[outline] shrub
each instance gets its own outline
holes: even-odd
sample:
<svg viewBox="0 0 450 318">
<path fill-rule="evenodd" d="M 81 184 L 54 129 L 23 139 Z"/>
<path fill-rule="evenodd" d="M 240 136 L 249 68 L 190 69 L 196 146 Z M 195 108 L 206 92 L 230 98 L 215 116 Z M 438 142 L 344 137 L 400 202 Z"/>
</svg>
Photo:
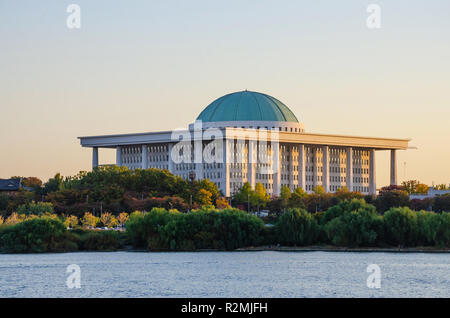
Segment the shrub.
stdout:
<svg viewBox="0 0 450 318">
<path fill-rule="evenodd" d="M 139 211 L 134 211 L 136 212 L 131 213 L 128 219 L 125 223 L 129 239 L 132 245 L 136 247 L 144 247 L 146 240 L 146 232 L 144 228 L 144 213 Z"/>
<path fill-rule="evenodd" d="M 329 208 L 321 218 L 321 224 L 325 224 L 336 218 L 341 216 L 348 212 L 355 211 L 363 207 L 371 206 L 366 203 L 364 199 L 353 199 L 350 201 L 346 200 L 342 201 L 335 205 Z"/>
<path fill-rule="evenodd" d="M 149 213 L 145 214 L 135 212 L 131 214 L 129 219 L 126 223 L 127 232 L 131 241 L 134 246 L 160 250 L 162 249 L 181 250 L 206 249 L 217 248 L 230 250 L 245 246 L 249 246 L 259 244 L 263 241 L 262 232 L 264 228 L 264 223 L 257 217 L 235 209 L 230 209 L 218 210 L 210 208 L 206 208 L 182 214 L 175 210 L 168 211 L 164 209 L 154 208 Z"/>
<path fill-rule="evenodd" d="M 406 207 L 402 207 L 400 208 L 392 208 L 384 214 L 384 219 L 387 243 L 397 246 L 397 245 L 404 246 L 411 246 L 415 245 L 418 235 L 418 221 L 417 214 L 413 211 Z"/>
<path fill-rule="evenodd" d="M 383 228 L 382 225 L 382 217 L 378 216 L 374 206 L 365 203 L 356 209 L 351 211 L 344 211 L 344 213 L 338 217 L 331 220 L 325 227 L 328 239 L 335 245 L 348 246 L 373 246 L 381 236 Z"/>
<path fill-rule="evenodd" d="M 29 203 L 21 205 L 18 208 L 18 213 L 21 214 L 28 215 L 32 214 L 40 216 L 46 213 L 50 213 L 50 214 L 54 213 L 54 211 L 52 203 L 48 202 L 37 202 L 33 201 Z"/>
<path fill-rule="evenodd" d="M 439 195 L 434 198 L 433 211 L 438 212 L 450 212 L 450 194 L 445 194 L 443 195 Z"/>
<path fill-rule="evenodd" d="M 413 210 L 417 211 L 424 210 L 430 210 L 432 207 L 434 200 L 431 198 L 427 198 L 423 199 L 414 199 L 410 200 L 410 204 L 409 207 Z"/>
<path fill-rule="evenodd" d="M 448 213 L 444 212 L 439 215 L 439 223 L 434 240 L 435 245 L 443 247 L 446 246 L 446 247 L 450 247 L 450 212 Z"/>
<path fill-rule="evenodd" d="M 276 231 L 278 235 L 278 238 L 281 244 L 292 245 L 304 245 L 316 243 L 320 231 L 316 220 L 312 215 L 303 209 L 292 208 L 294 209 L 288 209 L 279 219 L 276 225 Z"/>
<path fill-rule="evenodd" d="M 73 237 L 67 232 L 62 222 L 56 219 L 44 218 L 35 218 L 33 219 L 9 226 L 5 226 L 0 229 L 0 245 L 1 251 L 6 252 L 18 253 L 27 252 L 39 253 L 42 252 L 57 252 L 74 250 L 78 249 L 76 245 L 73 241 Z"/>
<path fill-rule="evenodd" d="M 83 235 L 81 236 L 80 243 L 80 249 L 90 251 L 113 251 L 117 250 L 120 246 L 119 239 L 119 233 L 115 231 L 88 231 Z"/>
<path fill-rule="evenodd" d="M 417 241 L 416 243 L 420 245 L 432 245 L 441 247 L 450 246 L 450 213 L 446 213 L 444 212 L 440 214 L 432 212 L 421 211 L 417 213 L 417 221 L 418 226 Z"/>
</svg>

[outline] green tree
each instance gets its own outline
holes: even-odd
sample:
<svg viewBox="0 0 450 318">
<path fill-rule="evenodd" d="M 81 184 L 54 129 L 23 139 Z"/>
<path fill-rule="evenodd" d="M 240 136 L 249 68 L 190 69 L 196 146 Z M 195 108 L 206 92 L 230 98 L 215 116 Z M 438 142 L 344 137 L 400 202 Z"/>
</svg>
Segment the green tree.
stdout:
<svg viewBox="0 0 450 318">
<path fill-rule="evenodd" d="M 285 185 L 284 184 L 281 188 L 280 193 L 280 199 L 282 200 L 284 209 L 286 209 L 288 205 L 289 200 L 291 197 L 291 191 L 289 187 Z"/>
<path fill-rule="evenodd" d="M 44 189 L 43 190 L 44 194 L 47 194 L 52 192 L 56 192 L 56 191 L 61 189 L 63 182 L 63 178 L 60 173 L 57 173 L 54 177 L 49 179 L 44 185 Z"/>
<path fill-rule="evenodd" d="M 198 202 L 201 206 L 208 205 L 212 205 L 212 193 L 207 190 L 202 188 L 197 192 L 196 199 L 197 204 Z"/>
<path fill-rule="evenodd" d="M 123 227 L 126 222 L 129 218 L 129 214 L 124 212 L 123 212 L 121 213 L 120 213 L 117 219 L 118 219 L 118 222 L 121 227 Z"/>
<path fill-rule="evenodd" d="M 87 227 L 94 227 L 99 223 L 100 219 L 97 217 L 96 217 L 89 212 L 86 212 L 81 220 L 82 224 Z"/>
<path fill-rule="evenodd" d="M 312 190 L 314 193 L 320 195 L 325 193 L 325 188 L 324 190 L 323 186 L 319 185 L 318 186 L 314 186 Z"/>
<path fill-rule="evenodd" d="M 307 194 L 300 186 L 293 191 L 291 196 L 289 200 L 289 206 L 294 208 L 298 208 L 305 209 L 305 207 L 304 200 L 307 195 Z"/>
<path fill-rule="evenodd" d="M 416 192 L 416 190 L 417 186 L 420 182 L 416 180 L 409 180 L 407 181 L 403 181 L 401 187 L 402 185 L 403 190 L 404 190 L 409 194 L 417 193 Z"/>
<path fill-rule="evenodd" d="M 359 199 L 363 198 L 362 194 L 358 192 L 350 192 L 346 186 L 340 188 L 335 192 L 334 196 L 335 195 L 339 201 L 343 201 L 347 200 L 349 201 L 353 199 Z"/>
<path fill-rule="evenodd" d="M 397 246 L 397 245 L 404 246 L 415 246 L 418 233 L 418 221 L 417 214 L 413 211 L 406 207 L 390 208 L 384 215 L 385 229 L 388 243 Z"/>
<path fill-rule="evenodd" d="M 265 188 L 262 184 L 263 183 L 258 182 L 255 187 L 255 191 L 251 195 L 251 200 L 252 204 L 256 206 L 259 212 L 260 207 L 265 207 L 270 198 Z"/>
<path fill-rule="evenodd" d="M 54 211 L 52 203 L 48 202 L 38 202 L 32 201 L 31 203 L 20 205 L 18 209 L 18 213 L 21 214 L 27 215 L 34 214 L 40 216 L 46 213 L 54 213 Z"/>
<path fill-rule="evenodd" d="M 25 177 L 27 178 L 22 178 L 22 185 L 26 187 L 32 188 L 35 191 L 40 191 L 43 183 L 42 182 L 39 178 L 35 177 Z"/>
<path fill-rule="evenodd" d="M 215 202 L 221 195 L 220 196 L 220 191 L 216 184 L 208 179 L 204 179 L 196 181 L 195 180 L 196 197 L 199 198 L 198 193 L 202 190 L 208 191 L 211 195 L 210 196 L 210 202 Z M 201 202 L 197 202 L 197 203 L 202 204 Z M 206 193 L 203 191 L 202 191 L 202 192 Z"/>
<path fill-rule="evenodd" d="M 445 194 L 443 195 L 439 195 L 434 198 L 433 210 L 436 212 L 450 212 L 450 194 Z"/>
<path fill-rule="evenodd" d="M 315 243 L 319 235 L 319 227 L 314 217 L 304 209 L 291 208 L 281 215 L 276 225 L 277 236 L 281 244 L 292 245 L 306 245 Z"/>
<path fill-rule="evenodd" d="M 112 217 L 113 217 L 111 213 L 109 212 L 103 212 L 100 217 L 100 221 L 103 225 L 104 226 L 109 227 L 109 226 L 111 222 Z"/>
<path fill-rule="evenodd" d="M 366 203 L 362 200 L 355 200 L 349 203 L 350 204 L 341 203 L 341 208 L 338 214 L 339 216 L 331 219 L 332 220 L 325 225 L 325 231 L 329 241 L 336 245 L 345 246 L 372 246 L 376 244 L 377 240 L 381 237 L 383 229 L 382 217 L 377 215 L 375 207 Z M 329 210 L 330 214 L 334 213 Z M 326 216 L 330 218 L 330 215 Z"/>
<path fill-rule="evenodd" d="M 416 185 L 415 193 L 420 194 L 426 194 L 428 193 L 428 189 L 429 189 L 428 185 L 420 183 Z"/>
<path fill-rule="evenodd" d="M 65 217 L 64 224 L 66 228 L 72 228 L 76 227 L 79 223 L 79 222 L 78 218 L 74 215 L 70 215 Z"/>
<path fill-rule="evenodd" d="M 232 199 L 235 205 L 236 204 L 247 204 L 250 197 L 251 196 L 253 195 L 253 191 L 249 182 L 245 182 L 241 188 L 233 194 L 233 198 Z"/>
<path fill-rule="evenodd" d="M 388 210 L 393 207 L 400 207 L 409 206 L 409 197 L 407 192 L 401 187 L 393 185 L 387 187 L 383 187 L 380 191 L 375 203 L 378 211 L 380 212 L 384 212 Z"/>
<path fill-rule="evenodd" d="M 218 209 L 221 209 L 230 208 L 230 207 L 229 203 L 226 198 L 222 197 L 218 197 L 220 198 L 217 198 L 215 204 Z"/>
<path fill-rule="evenodd" d="M 6 211 L 6 210 L 8 206 L 9 199 L 7 194 L 5 193 L 0 193 L 0 211 Z"/>
</svg>

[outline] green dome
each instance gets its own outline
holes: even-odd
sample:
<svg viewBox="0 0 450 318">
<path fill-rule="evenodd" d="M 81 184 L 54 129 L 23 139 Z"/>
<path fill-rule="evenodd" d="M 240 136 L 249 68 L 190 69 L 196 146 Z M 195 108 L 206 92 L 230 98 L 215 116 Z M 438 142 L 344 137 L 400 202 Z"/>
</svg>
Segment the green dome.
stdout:
<svg viewBox="0 0 450 318">
<path fill-rule="evenodd" d="M 242 91 L 229 94 L 219 98 L 214 101 L 201 112 L 197 119 L 206 122 L 241 121 L 262 121 L 285 122 L 293 122 L 298 123 L 297 118 L 287 106 L 277 99 L 266 94 L 248 91 Z"/>
</svg>

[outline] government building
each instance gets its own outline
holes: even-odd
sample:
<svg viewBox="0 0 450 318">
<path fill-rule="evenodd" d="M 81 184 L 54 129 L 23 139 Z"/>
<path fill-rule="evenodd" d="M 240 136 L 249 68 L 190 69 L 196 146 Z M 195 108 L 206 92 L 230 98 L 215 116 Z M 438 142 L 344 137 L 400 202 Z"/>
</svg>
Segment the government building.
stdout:
<svg viewBox="0 0 450 318">
<path fill-rule="evenodd" d="M 183 178 L 209 179 L 215 182 L 226 197 L 232 196 L 246 181 L 254 188 L 256 183 L 261 182 L 270 195 L 279 195 L 281 187 L 286 185 L 292 190 L 299 187 L 310 193 L 316 186 L 321 186 L 328 192 L 334 192 L 345 186 L 351 191 L 358 191 L 364 194 L 376 194 L 376 172 L 375 151 L 390 151 L 391 158 L 390 169 L 390 184 L 397 184 L 396 150 L 407 150 L 410 139 L 396 139 L 308 133 L 292 111 L 276 98 L 262 93 L 243 91 L 226 95 L 214 101 L 202 111 L 196 120 L 185 130 L 79 137 L 82 146 L 92 148 L 92 164 L 93 168 L 99 165 L 99 148 L 116 148 L 116 164 L 130 169 L 147 168 L 167 169 L 172 173 Z"/>
</svg>

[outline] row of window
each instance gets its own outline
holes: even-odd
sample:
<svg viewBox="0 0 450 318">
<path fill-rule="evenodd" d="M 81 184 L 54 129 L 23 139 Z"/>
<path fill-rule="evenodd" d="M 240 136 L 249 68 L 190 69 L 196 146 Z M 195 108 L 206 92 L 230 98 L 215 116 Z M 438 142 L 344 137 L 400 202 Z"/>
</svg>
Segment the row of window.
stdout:
<svg viewBox="0 0 450 318">
<path fill-rule="evenodd" d="M 354 188 L 353 186 L 353 191 L 355 191 L 363 193 L 368 193 L 369 191 L 369 187 L 367 187 L 355 186 Z M 334 185 L 330 186 L 330 191 L 333 192 L 340 190 L 343 187 L 339 186 L 335 186 Z M 306 185 L 306 191 L 313 191 L 314 187 L 316 186 L 312 185 Z"/>
<path fill-rule="evenodd" d="M 205 172 L 207 173 L 203 173 L 204 177 L 204 178 L 211 179 L 220 179 L 221 177 L 221 172 Z"/>
<path fill-rule="evenodd" d="M 369 183 L 369 178 L 363 177 L 353 177 L 353 182 L 356 183 Z"/>
<path fill-rule="evenodd" d="M 165 162 L 169 161 L 169 156 L 167 155 L 152 155 L 148 156 L 148 161 L 151 162 L 156 162 L 167 161 Z"/>
<path fill-rule="evenodd" d="M 353 168 L 353 173 L 358 174 L 367 174 L 369 173 L 369 169 L 363 168 Z"/>
<path fill-rule="evenodd" d="M 151 165 L 150 167 L 152 168 L 164 170 L 166 169 L 167 170 L 169 169 L 168 165 Z"/>
</svg>

